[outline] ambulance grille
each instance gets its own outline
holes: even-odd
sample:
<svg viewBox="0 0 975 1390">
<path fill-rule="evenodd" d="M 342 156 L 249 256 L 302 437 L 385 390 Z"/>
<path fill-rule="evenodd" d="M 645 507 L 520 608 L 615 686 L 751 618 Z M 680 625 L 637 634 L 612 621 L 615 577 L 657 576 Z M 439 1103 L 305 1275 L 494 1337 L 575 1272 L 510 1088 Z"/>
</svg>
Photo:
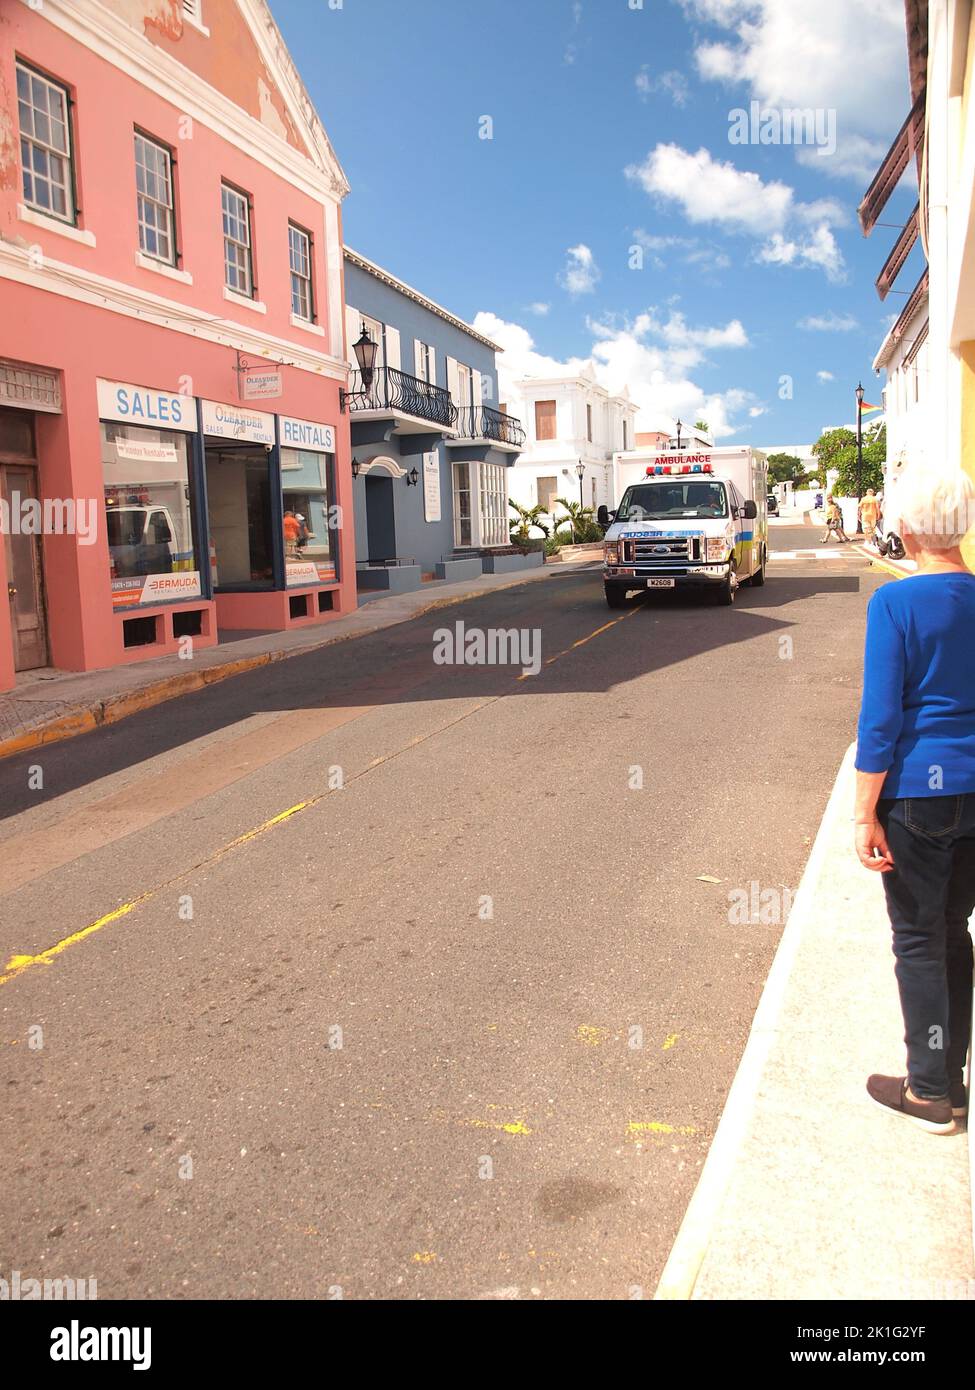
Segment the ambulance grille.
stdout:
<svg viewBox="0 0 975 1390">
<path fill-rule="evenodd" d="M 678 537 L 674 538 L 653 538 L 623 540 L 623 563 L 653 566 L 657 564 L 665 565 L 674 561 L 700 560 L 700 538 Z"/>
</svg>

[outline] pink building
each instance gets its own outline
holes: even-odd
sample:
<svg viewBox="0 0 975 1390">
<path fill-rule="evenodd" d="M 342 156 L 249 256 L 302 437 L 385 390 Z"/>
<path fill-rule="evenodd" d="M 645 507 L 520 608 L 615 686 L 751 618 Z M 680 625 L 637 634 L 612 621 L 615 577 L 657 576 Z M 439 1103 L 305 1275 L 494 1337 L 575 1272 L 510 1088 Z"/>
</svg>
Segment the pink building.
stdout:
<svg viewBox="0 0 975 1390">
<path fill-rule="evenodd" d="M 0 573 L 6 574 L 9 603 L 0 603 L 0 690 L 14 687 L 17 671 L 49 665 L 70 671 L 99 668 L 216 642 L 218 630 L 277 629 L 327 620 L 356 606 L 349 419 L 340 412 L 340 388 L 346 384 L 340 204 L 348 185 L 264 0 L 47 0 L 39 7 L 3 2 L 0 26 Z"/>
</svg>

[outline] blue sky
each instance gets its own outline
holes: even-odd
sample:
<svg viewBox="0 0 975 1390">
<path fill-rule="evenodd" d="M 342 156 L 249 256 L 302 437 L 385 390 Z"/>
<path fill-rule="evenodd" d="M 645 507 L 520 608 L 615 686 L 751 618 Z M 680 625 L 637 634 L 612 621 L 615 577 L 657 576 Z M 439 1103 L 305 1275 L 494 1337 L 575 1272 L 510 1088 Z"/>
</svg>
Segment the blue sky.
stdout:
<svg viewBox="0 0 975 1390">
<path fill-rule="evenodd" d="M 871 361 L 904 295 L 879 302 L 873 283 L 896 232 L 882 227 L 863 240 L 855 206 L 909 107 L 902 0 L 642 0 L 488 0 L 341 0 L 271 0 L 272 9 L 353 187 L 344 207 L 346 242 L 489 333 L 505 347 L 503 395 L 513 396 L 510 379 L 594 360 L 599 378 L 614 391 L 627 382 L 646 428 L 703 412 L 726 442 L 809 443 L 826 426 L 849 422 L 857 378 L 879 399 Z M 816 109 L 827 154 L 809 145 L 730 143 L 730 113 L 757 100 L 763 109 Z M 883 219 L 902 223 L 913 207 L 917 191 L 906 176 Z M 923 267 L 917 247 L 896 288 L 909 291 Z"/>
</svg>

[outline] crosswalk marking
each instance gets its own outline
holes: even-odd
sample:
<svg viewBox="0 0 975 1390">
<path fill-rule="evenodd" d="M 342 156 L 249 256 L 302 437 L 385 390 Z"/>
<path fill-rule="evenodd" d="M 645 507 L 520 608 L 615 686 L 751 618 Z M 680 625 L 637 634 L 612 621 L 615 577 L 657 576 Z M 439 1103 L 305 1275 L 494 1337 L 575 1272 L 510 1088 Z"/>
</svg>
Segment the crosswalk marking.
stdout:
<svg viewBox="0 0 975 1390">
<path fill-rule="evenodd" d="M 844 552 L 840 550 L 823 550 L 803 549 L 788 551 L 771 551 L 769 555 L 770 560 L 818 559 L 831 560 L 839 560 L 845 558 Z"/>
</svg>

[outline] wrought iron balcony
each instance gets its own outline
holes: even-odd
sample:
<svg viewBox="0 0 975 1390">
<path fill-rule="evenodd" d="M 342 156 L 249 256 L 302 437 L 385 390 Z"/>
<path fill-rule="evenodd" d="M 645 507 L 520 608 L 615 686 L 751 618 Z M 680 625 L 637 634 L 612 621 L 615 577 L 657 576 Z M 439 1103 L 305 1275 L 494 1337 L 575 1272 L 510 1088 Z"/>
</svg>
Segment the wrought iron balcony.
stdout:
<svg viewBox="0 0 975 1390">
<path fill-rule="evenodd" d="M 370 388 L 363 393 L 361 374 L 357 370 L 351 373 L 349 408 L 352 413 L 383 411 L 397 412 L 427 420 L 446 429 L 453 429 L 457 419 L 457 410 L 447 390 L 394 368 L 380 367 L 375 370 Z"/>
<path fill-rule="evenodd" d="M 479 439 L 488 439 L 504 445 L 521 448 L 525 441 L 525 432 L 519 419 L 503 413 L 487 405 L 466 405 L 460 407 L 458 412 L 457 427 L 460 438 Z"/>
</svg>

